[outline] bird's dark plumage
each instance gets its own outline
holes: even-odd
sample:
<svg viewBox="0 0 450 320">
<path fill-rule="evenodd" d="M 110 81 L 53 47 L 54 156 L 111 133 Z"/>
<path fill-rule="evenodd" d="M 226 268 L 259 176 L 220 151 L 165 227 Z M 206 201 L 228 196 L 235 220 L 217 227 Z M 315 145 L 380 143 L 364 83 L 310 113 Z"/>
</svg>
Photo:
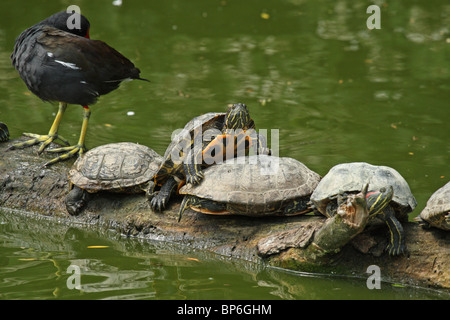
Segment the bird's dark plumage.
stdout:
<svg viewBox="0 0 450 320">
<path fill-rule="evenodd" d="M 45 101 L 56 101 L 60 103 L 59 109 L 48 135 L 25 134 L 35 139 L 13 145 L 10 149 L 27 147 L 35 144 L 42 143 L 38 153 L 42 152 L 51 142 L 58 138 L 68 145 L 67 141 L 58 135 L 58 131 L 61 120 L 68 104 L 78 104 L 83 106 L 83 122 L 79 140 L 76 145 L 49 150 L 55 152 L 68 152 L 46 163 L 48 165 L 81 154 L 86 151 L 84 143 L 88 122 L 91 112 L 88 106 L 96 102 L 99 96 L 106 94 L 118 88 L 121 82 L 127 79 L 135 79 L 146 80 L 139 77 L 140 71 L 132 62 L 117 51 L 102 41 L 89 39 L 90 22 L 81 14 L 79 28 L 69 29 L 67 20 L 71 19 L 72 14 L 64 11 L 55 14 L 22 32 L 16 40 L 13 52 L 11 56 L 12 63 L 31 92 Z"/>
<path fill-rule="evenodd" d="M 69 30 L 66 25 L 66 20 L 70 15 L 65 12 L 60 12 L 27 29 L 17 38 L 14 50 L 11 56 L 12 62 L 29 89 L 44 101 L 58 101 L 72 104 L 87 105 L 95 103 L 98 97 L 118 88 L 121 82 L 126 79 L 139 79 L 139 71 L 130 60 L 102 41 L 88 39 L 89 23 L 82 15 L 81 29 Z"/>
</svg>

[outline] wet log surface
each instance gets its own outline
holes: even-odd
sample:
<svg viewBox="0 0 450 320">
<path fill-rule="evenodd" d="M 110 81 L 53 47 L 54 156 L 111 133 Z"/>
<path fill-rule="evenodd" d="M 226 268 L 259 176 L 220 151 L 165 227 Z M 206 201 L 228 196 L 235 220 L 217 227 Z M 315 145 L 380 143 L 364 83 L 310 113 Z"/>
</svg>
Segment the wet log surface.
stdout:
<svg viewBox="0 0 450 320">
<path fill-rule="evenodd" d="M 450 289 L 450 233 L 436 229 L 425 230 L 414 222 L 403 222 L 408 253 L 393 258 L 382 251 L 388 238 L 386 225 L 374 223 L 368 226 L 359 234 L 347 226 L 342 218 L 334 222 L 328 221 L 323 217 L 310 215 L 290 217 L 253 218 L 237 216 L 209 216 L 187 210 L 181 221 L 177 222 L 181 198 L 175 198 L 164 213 L 152 212 L 144 195 L 115 194 L 104 192 L 91 195 L 88 204 L 79 216 L 69 216 L 63 201 L 69 190 L 67 174 L 74 160 L 66 161 L 44 169 L 43 164 L 55 155 L 45 153 L 37 155 L 37 146 L 21 150 L 5 151 L 12 142 L 0 143 L 0 207 L 21 210 L 37 215 L 43 215 L 90 228 L 112 229 L 128 236 L 175 243 L 233 258 L 265 263 L 284 268 L 302 271 L 340 274 L 367 277 L 366 269 L 371 265 L 378 265 L 383 280 L 399 283 Z M 315 244 L 324 237 L 322 226 L 335 222 L 333 229 L 338 228 L 341 234 L 337 240 L 338 247 Z M 333 235 L 328 234 L 324 239 L 333 239 Z M 9 214 L 20 214 L 13 211 Z M 349 229 L 348 234 L 343 231 Z"/>
</svg>

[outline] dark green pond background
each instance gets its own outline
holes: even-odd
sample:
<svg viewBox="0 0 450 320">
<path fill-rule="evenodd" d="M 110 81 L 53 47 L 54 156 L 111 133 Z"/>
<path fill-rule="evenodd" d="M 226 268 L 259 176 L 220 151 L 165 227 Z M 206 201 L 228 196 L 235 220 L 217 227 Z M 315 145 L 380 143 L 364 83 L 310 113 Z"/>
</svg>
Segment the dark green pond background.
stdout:
<svg viewBox="0 0 450 320">
<path fill-rule="evenodd" d="M 279 130 L 279 155 L 298 159 L 323 176 L 337 163 L 361 161 L 394 167 L 408 182 L 419 204 L 411 218 L 419 214 L 431 194 L 450 179 L 450 28 L 450 4 L 445 1 L 384 1 L 230 0 L 182 0 L 160 1 L 127 0 L 119 7 L 112 5 L 112 0 L 96 1 L 67 1 L 5 0 L 0 2 L 0 120 L 8 124 L 12 139 L 24 132 L 47 133 L 58 107 L 41 101 L 30 93 L 12 66 L 9 59 L 16 37 L 26 28 L 71 4 L 78 4 L 91 23 L 90 38 L 103 40 L 133 61 L 150 83 L 138 81 L 123 83 L 119 89 L 103 97 L 93 106 L 86 142 L 88 148 L 112 142 L 129 141 L 144 144 L 163 154 L 173 131 L 197 115 L 208 112 L 223 112 L 230 103 L 242 102 L 247 104 L 258 129 Z M 410 288 L 393 288 L 388 284 L 379 292 L 366 289 L 365 280 L 346 280 L 323 277 L 309 277 L 277 270 L 250 268 L 199 253 L 192 260 L 177 249 L 137 243 L 133 240 L 115 239 L 96 235 L 93 244 L 107 242 L 109 247 L 101 251 L 86 250 L 91 236 L 75 229 L 76 247 L 70 234 L 54 247 L 46 245 L 46 233 L 38 231 L 31 241 L 20 225 L 36 223 L 4 218 L 0 230 L 0 299 L 19 298 L 52 298 L 55 287 L 60 287 L 59 298 L 223 298 L 227 299 L 376 298 L 428 298 L 428 292 Z M 71 259 L 85 259 L 94 274 L 85 281 L 99 282 L 95 277 L 115 275 L 113 282 L 103 281 L 96 292 L 82 294 L 63 289 Z M 65 116 L 59 133 L 74 143 L 78 140 L 82 111 L 81 106 L 70 106 Z M 366 26 L 366 9 L 371 3 L 381 6 L 381 29 L 369 31 Z M 63 267 L 60 272 L 51 259 Z"/>
</svg>

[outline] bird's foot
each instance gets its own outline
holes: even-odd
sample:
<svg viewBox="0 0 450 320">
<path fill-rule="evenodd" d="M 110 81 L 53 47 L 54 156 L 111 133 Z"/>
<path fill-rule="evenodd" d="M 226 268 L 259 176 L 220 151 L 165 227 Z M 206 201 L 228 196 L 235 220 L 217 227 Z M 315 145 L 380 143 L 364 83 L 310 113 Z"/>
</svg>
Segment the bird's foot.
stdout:
<svg viewBox="0 0 450 320">
<path fill-rule="evenodd" d="M 9 150 L 20 149 L 32 146 L 37 144 L 42 143 L 38 151 L 38 154 L 42 153 L 44 149 L 48 147 L 49 144 L 57 139 L 61 140 L 64 144 L 68 146 L 70 145 L 68 141 L 62 137 L 55 133 L 55 134 L 42 135 L 31 133 L 23 133 L 23 135 L 33 138 L 33 139 L 23 142 L 14 144 L 7 149 Z"/>
<path fill-rule="evenodd" d="M 87 150 L 85 146 L 83 145 L 77 144 L 77 145 L 47 150 L 47 152 L 52 152 L 57 153 L 62 152 L 66 152 L 58 157 L 53 159 L 46 163 L 45 164 L 44 166 L 47 167 L 56 163 L 62 161 L 66 160 L 75 156 L 79 156 L 86 152 Z"/>
</svg>

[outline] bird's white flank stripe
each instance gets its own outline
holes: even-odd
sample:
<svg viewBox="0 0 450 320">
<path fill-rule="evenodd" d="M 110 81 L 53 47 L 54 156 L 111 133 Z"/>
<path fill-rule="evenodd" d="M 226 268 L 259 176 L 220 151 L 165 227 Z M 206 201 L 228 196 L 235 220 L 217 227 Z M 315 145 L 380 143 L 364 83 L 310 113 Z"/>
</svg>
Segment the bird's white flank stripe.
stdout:
<svg viewBox="0 0 450 320">
<path fill-rule="evenodd" d="M 76 70 L 81 68 L 78 67 L 73 63 L 66 62 L 58 60 L 55 59 L 55 62 L 59 63 L 65 67 L 70 68 Z"/>
</svg>

